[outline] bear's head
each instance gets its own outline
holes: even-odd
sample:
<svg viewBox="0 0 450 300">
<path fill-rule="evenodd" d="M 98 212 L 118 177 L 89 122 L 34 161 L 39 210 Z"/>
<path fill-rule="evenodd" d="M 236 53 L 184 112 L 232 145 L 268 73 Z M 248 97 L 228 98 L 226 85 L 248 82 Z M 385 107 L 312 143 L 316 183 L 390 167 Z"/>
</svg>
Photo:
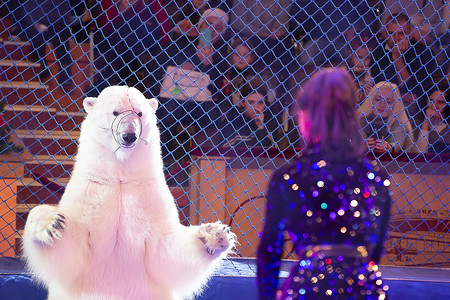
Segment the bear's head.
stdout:
<svg viewBox="0 0 450 300">
<path fill-rule="evenodd" d="M 124 86 L 112 86 L 104 89 L 97 98 L 89 97 L 84 99 L 83 105 L 87 115 L 83 123 L 80 138 L 80 147 L 86 143 L 95 144 L 100 144 L 120 160 L 125 160 L 133 152 L 142 147 L 151 147 L 152 144 L 159 147 L 159 133 L 155 114 L 158 104 L 156 98 L 148 99 L 136 88 Z"/>
</svg>

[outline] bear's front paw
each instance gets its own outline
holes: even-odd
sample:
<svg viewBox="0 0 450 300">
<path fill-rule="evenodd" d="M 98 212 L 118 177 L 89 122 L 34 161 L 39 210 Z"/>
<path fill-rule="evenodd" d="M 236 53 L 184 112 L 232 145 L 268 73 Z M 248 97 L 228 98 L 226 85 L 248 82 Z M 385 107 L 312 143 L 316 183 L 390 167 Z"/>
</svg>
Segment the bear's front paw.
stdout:
<svg viewBox="0 0 450 300">
<path fill-rule="evenodd" d="M 36 240 L 51 246 L 54 242 L 55 239 L 61 239 L 63 230 L 65 229 L 65 222 L 66 218 L 63 214 L 56 211 L 46 211 L 46 213 L 43 212 L 44 207 L 42 207 L 41 211 L 35 213 L 31 216 L 29 216 L 26 226 L 26 235 L 33 235 Z M 38 207 L 34 208 L 38 210 Z"/>
<path fill-rule="evenodd" d="M 236 235 L 232 232 L 228 226 L 224 225 L 219 221 L 218 222 L 205 224 L 201 225 L 199 231 L 199 238 L 204 244 L 205 249 L 208 254 L 213 256 L 217 256 L 226 251 L 228 252 L 232 247 L 233 249 L 236 239 Z"/>
</svg>

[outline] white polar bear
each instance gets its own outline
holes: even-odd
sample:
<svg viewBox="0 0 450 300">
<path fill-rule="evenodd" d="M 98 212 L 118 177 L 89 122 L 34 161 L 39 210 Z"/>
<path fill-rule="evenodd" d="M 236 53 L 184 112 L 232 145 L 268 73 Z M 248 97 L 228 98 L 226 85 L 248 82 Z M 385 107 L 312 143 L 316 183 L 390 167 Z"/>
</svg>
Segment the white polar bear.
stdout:
<svg viewBox="0 0 450 300">
<path fill-rule="evenodd" d="M 49 299 L 116 300 L 128 299 L 139 300 L 163 300 L 191 298 L 200 291 L 214 270 L 233 248 L 236 236 L 227 227 L 219 222 L 197 226 L 184 226 L 180 223 L 176 206 L 165 180 L 160 150 L 160 142 L 155 113 L 158 104 L 156 99 L 147 99 L 136 88 L 121 86 L 107 87 L 97 98 L 86 98 L 83 104 L 88 115 L 82 124 L 78 152 L 73 173 L 60 202 L 57 206 L 39 205 L 30 211 L 23 239 L 23 251 L 29 268 L 49 290 Z"/>
</svg>

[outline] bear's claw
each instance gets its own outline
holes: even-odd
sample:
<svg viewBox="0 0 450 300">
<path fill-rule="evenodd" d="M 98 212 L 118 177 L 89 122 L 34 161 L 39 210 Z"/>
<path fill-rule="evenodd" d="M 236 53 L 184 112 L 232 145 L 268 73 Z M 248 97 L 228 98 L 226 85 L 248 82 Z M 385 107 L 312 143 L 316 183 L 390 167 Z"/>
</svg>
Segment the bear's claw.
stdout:
<svg viewBox="0 0 450 300">
<path fill-rule="evenodd" d="M 62 232 L 64 232 L 65 227 L 65 223 L 66 217 L 60 213 L 56 213 L 51 220 L 45 219 L 40 222 L 43 226 L 40 228 L 36 228 L 35 233 L 37 240 L 48 245 L 53 245 L 55 239 L 58 240 L 62 238 Z M 44 221 L 48 225 L 43 225 Z"/>
<path fill-rule="evenodd" d="M 204 244 L 205 249 L 208 254 L 212 256 L 217 254 L 218 255 L 234 247 L 235 242 L 236 238 L 235 234 L 231 232 L 230 228 L 220 222 L 205 224 L 200 226 L 199 233 L 199 238 Z"/>
</svg>

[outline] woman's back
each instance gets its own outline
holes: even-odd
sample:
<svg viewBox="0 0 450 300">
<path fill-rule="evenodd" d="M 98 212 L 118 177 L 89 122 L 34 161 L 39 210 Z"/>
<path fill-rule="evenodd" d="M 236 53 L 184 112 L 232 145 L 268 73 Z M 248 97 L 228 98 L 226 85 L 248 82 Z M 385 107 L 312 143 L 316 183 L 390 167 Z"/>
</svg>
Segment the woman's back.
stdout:
<svg viewBox="0 0 450 300">
<path fill-rule="evenodd" d="M 384 291 L 376 265 L 381 255 L 390 209 L 389 183 L 384 172 L 375 164 L 362 159 L 351 160 L 340 157 L 327 157 L 311 148 L 289 166 L 276 172 L 271 181 L 268 196 L 268 209 L 274 205 L 278 206 L 279 218 L 267 218 L 265 230 L 272 227 L 273 235 L 278 235 L 283 231 L 288 231 L 300 261 L 292 271 L 284 286 L 284 299 L 321 299 L 326 296 L 332 296 L 326 299 L 379 299 L 383 299 Z M 274 241 L 267 243 L 263 238 L 261 249 L 273 249 L 265 253 L 267 261 L 271 261 L 281 253 L 282 245 Z M 269 272 L 274 267 L 267 263 L 265 269 L 260 272 Z"/>
</svg>

